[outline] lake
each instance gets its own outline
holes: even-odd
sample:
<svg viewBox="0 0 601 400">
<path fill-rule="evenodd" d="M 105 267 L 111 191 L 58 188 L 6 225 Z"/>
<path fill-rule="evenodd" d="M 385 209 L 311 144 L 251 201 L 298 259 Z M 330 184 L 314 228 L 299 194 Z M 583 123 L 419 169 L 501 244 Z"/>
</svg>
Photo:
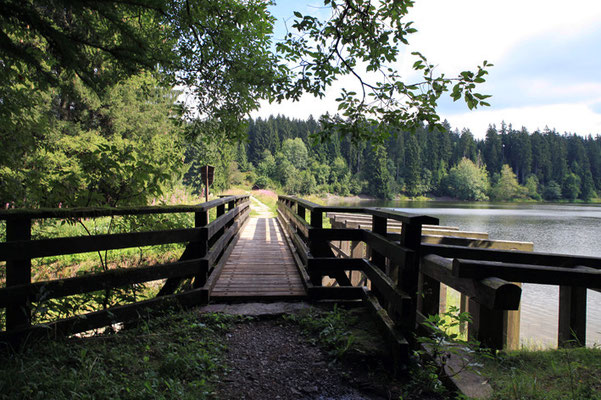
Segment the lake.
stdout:
<svg viewBox="0 0 601 400">
<path fill-rule="evenodd" d="M 335 203 L 339 205 L 390 207 L 404 212 L 425 214 L 439 218 L 441 225 L 457 226 L 462 230 L 484 232 L 488 232 L 491 239 L 525 241 L 534 242 L 534 251 L 601 257 L 601 205 L 565 204 L 513 203 L 433 202 L 362 200 L 354 203 Z M 558 300 L 558 286 L 524 284 L 522 294 L 521 331 L 520 338 L 523 345 L 545 347 L 556 346 L 557 340 Z M 601 293 L 588 290 L 587 324 L 587 345 L 601 344 Z"/>
</svg>

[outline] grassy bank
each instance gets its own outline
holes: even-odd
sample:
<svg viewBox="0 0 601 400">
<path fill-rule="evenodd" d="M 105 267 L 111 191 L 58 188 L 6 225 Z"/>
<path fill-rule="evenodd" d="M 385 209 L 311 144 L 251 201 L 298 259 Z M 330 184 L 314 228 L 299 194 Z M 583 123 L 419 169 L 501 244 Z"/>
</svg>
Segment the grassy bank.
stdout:
<svg viewBox="0 0 601 400">
<path fill-rule="evenodd" d="M 55 341 L 46 340 L 31 344 L 21 353 L 0 354 L 0 399 L 72 399 L 77 398 L 114 399 L 200 399 L 209 398 L 216 383 L 216 376 L 224 367 L 222 360 L 224 351 L 223 338 L 235 318 L 216 314 L 206 314 L 200 317 L 191 311 L 173 311 L 140 321 L 139 327 L 79 339 L 75 338 Z"/>
<path fill-rule="evenodd" d="M 483 375 L 488 378 L 494 390 L 493 400 L 520 400 L 524 399 L 535 400 L 601 400 L 601 348 L 573 348 L 571 349 L 559 349 L 540 351 L 523 350 L 500 354 L 495 359 L 484 361 Z"/>
</svg>

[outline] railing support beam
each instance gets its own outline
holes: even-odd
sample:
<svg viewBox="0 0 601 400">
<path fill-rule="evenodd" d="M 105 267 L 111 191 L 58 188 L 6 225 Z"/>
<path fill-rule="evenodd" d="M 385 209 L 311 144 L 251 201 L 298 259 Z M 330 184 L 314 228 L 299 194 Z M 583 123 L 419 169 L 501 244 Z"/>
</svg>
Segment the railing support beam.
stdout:
<svg viewBox="0 0 601 400">
<path fill-rule="evenodd" d="M 6 329 L 11 330 L 30 326 L 31 318 L 31 311 L 26 296 L 20 296 L 14 300 L 14 304 L 6 308 Z M 15 260 L 10 260 L 6 262 L 6 287 L 31 283 L 31 259 L 26 258 Z M 31 219 L 25 218 L 9 219 L 6 223 L 6 241 L 31 240 Z"/>
<path fill-rule="evenodd" d="M 586 346 L 586 319 L 587 297 L 587 289 L 582 287 L 560 286 L 559 297 L 559 316 L 558 347 L 581 346 Z"/>
</svg>

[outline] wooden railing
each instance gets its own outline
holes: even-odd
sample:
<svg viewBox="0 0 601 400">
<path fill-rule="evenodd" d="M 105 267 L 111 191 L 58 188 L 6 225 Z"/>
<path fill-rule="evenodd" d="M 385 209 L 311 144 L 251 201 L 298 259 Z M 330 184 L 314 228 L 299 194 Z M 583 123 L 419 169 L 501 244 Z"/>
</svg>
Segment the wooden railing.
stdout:
<svg viewBox="0 0 601 400">
<path fill-rule="evenodd" d="M 438 220 L 427 216 L 398 213 L 389 209 L 353 207 L 325 207 L 294 197 L 280 196 L 278 203 L 278 216 L 296 248 L 298 262 L 308 281 L 308 292 L 313 298 L 350 299 L 370 300 L 372 307 L 390 332 L 400 332 L 411 341 L 420 320 L 439 312 L 444 301 L 440 295 L 441 284 L 454 288 L 468 299 L 472 322 L 468 328 L 468 336 L 491 348 L 502 349 L 508 346 L 508 334 L 512 329 L 507 325 L 518 323 L 515 318 L 509 318 L 510 312 L 519 309 L 521 294 L 521 282 L 560 285 L 559 324 L 559 345 L 585 344 L 586 310 L 586 288 L 601 289 L 601 258 L 538 253 L 516 249 L 530 248 L 526 243 L 490 240 L 479 232 L 475 238 L 448 233 L 456 231 L 453 227 L 437 227 Z M 334 223 L 330 229 L 323 229 L 324 213 L 356 214 L 356 228 L 341 228 Z M 350 271 L 360 271 L 369 282 L 370 288 L 352 286 Z M 322 287 L 323 276 L 328 276 L 336 281 L 336 287 Z M 363 242 L 370 251 L 356 252 L 356 245 Z M 340 243 L 350 242 L 347 252 L 341 251 Z M 407 341 L 396 341 L 404 349 Z"/>
<path fill-rule="evenodd" d="M 278 200 L 278 218 L 294 244 L 298 263 L 307 282 L 307 292 L 312 299 L 363 299 L 368 303 L 384 329 L 393 348 L 394 353 L 400 360 L 408 357 L 409 345 L 416 322 L 416 315 L 418 296 L 418 281 L 421 234 L 423 224 L 438 224 L 438 220 L 431 217 L 401 213 L 379 208 L 324 207 L 295 197 L 280 196 Z M 338 211 L 371 215 L 373 226 L 372 230 L 336 228 L 323 228 L 323 218 L 325 213 Z M 364 241 L 371 249 L 370 258 L 340 258 L 335 255 L 330 246 L 330 241 Z M 353 286 L 347 275 L 347 271 L 360 271 L 371 280 L 371 289 Z M 402 222 L 405 228 L 397 241 L 387 238 L 387 223 L 389 219 Z M 338 287 L 323 287 L 322 282 L 325 275 L 337 280 Z"/>
<path fill-rule="evenodd" d="M 586 328 L 587 288 L 595 290 L 601 289 L 601 258 L 524 251 L 472 248 L 450 245 L 423 244 L 421 250 L 427 263 L 445 264 L 448 280 L 466 280 L 483 282 L 492 279 L 502 279 L 514 282 L 553 285 L 559 285 L 558 346 L 577 345 L 585 346 L 586 342 Z M 490 309 L 473 306 L 471 302 L 468 309 L 482 332 L 478 333 L 500 348 L 505 342 L 499 333 L 507 322 L 503 315 Z"/>
<path fill-rule="evenodd" d="M 0 333 L 0 342 L 19 340 L 26 335 L 50 333 L 71 334 L 110 325 L 117 322 L 127 322 L 145 310 L 162 307 L 166 304 L 175 301 L 184 304 L 207 304 L 215 280 L 213 276 L 221 269 L 237 239 L 237 233 L 246 221 L 250 213 L 248 196 L 229 196 L 195 206 L 164 206 L 148 207 L 33 210 L 24 211 L 16 210 L 0 211 L 0 220 L 6 220 L 6 242 L 0 243 L 0 261 L 6 261 L 6 286 L 0 289 L 0 308 L 6 308 L 6 330 Z M 32 282 L 31 259 L 88 252 L 167 244 L 188 243 L 178 262 L 135 268 L 121 268 L 93 274 L 63 279 L 38 282 Z M 125 216 L 175 213 L 194 213 L 194 227 L 154 231 L 108 234 L 32 240 L 32 221 L 54 219 L 70 220 L 111 216 Z M 156 298 L 93 312 L 31 327 L 31 304 L 45 300 L 109 289 L 162 279 L 166 279 Z M 182 280 L 193 277 L 192 289 L 175 294 Z M 215 219 L 209 222 L 209 213 L 214 208 Z"/>
</svg>

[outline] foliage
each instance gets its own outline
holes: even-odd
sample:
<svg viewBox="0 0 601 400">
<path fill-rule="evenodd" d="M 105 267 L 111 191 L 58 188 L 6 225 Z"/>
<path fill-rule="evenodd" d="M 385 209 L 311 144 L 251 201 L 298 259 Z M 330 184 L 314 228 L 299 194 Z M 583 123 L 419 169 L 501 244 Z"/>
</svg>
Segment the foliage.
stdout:
<svg viewBox="0 0 601 400">
<path fill-rule="evenodd" d="M 555 162 L 559 171 L 571 171 L 581 178 L 581 199 L 593 199 L 598 189 L 595 182 L 601 182 L 601 140 L 570 135 L 559 136 L 553 131 L 528 133 L 524 130 L 516 131 L 503 124 L 500 132 L 493 126 L 489 126 L 485 140 L 476 140 L 469 131 L 453 131 L 447 122 L 445 128 L 431 132 L 425 127 L 413 132 L 397 132 L 383 145 L 353 143 L 350 139 L 332 135 L 330 141 L 314 143 L 310 140 L 311 133 L 319 131 L 320 125 L 311 118 L 305 121 L 293 120 L 280 116 L 265 119 L 251 120 L 248 127 L 249 142 L 247 159 L 258 159 L 256 166 L 260 174 L 270 178 L 275 186 L 291 193 L 300 193 L 300 170 L 280 151 L 284 143 L 303 142 L 308 154 L 306 168 L 315 180 L 315 192 L 343 195 L 364 193 L 379 196 L 388 191 L 391 196 L 406 195 L 414 198 L 426 194 L 460 196 L 448 188 L 450 170 L 460 164 L 464 156 L 476 165 L 484 167 L 491 177 L 491 182 L 501 197 L 518 200 L 528 197 L 539 201 L 545 189 L 554 187 L 551 181 L 563 183 L 566 175 L 562 172 L 556 180 L 551 161 Z M 265 150 L 258 156 L 250 144 L 267 131 L 272 137 L 262 137 L 266 142 L 273 143 L 275 154 Z M 374 172 L 376 167 L 390 178 L 376 182 Z M 557 200 L 562 199 L 561 184 L 558 194 L 546 198 Z M 377 157 L 373 157 L 373 150 L 380 145 L 382 150 Z M 583 151 L 563 151 L 564 146 L 567 150 L 573 146 Z M 389 184 L 387 190 L 383 185 L 385 181 Z M 279 150 L 276 143 L 282 143 Z"/>
<path fill-rule="evenodd" d="M 174 310 L 161 315 L 156 313 L 145 317 L 138 323 L 136 328 L 126 329 L 114 334 L 109 331 L 90 338 L 55 341 L 48 340 L 31 344 L 21 352 L 2 355 L 3 361 L 0 365 L 0 399 L 61 399 L 84 398 L 157 399 L 209 399 L 223 369 L 224 350 L 223 338 L 230 328 L 233 319 L 216 314 L 207 314 L 200 316 L 196 313 Z"/>
<path fill-rule="evenodd" d="M 100 97 L 76 79 L 61 90 L 49 89 L 33 96 L 38 99 L 31 110 L 36 120 L 16 131 L 7 131 L 11 126 L 0 128 L 3 142 L 16 144 L 0 150 L 0 201 L 20 207 L 44 207 L 143 204 L 172 186 L 179 177 L 183 166 L 181 140 L 177 133 L 176 112 L 174 105 L 177 93 L 159 86 L 156 78 L 149 74 L 142 74 L 107 88 Z"/>
<path fill-rule="evenodd" d="M 388 2 L 375 6 L 369 1 L 341 2 L 324 0 L 324 6 L 331 10 L 331 15 L 322 20 L 315 16 L 295 12 L 291 31 L 273 48 L 272 39 L 274 19 L 268 9 L 270 2 L 263 0 L 223 0 L 218 2 L 203 0 L 88 1 L 83 3 L 26 0 L 23 4 L 13 1 L 4 2 L 0 10 L 3 37 L 0 53 L 5 62 L 0 75 L 8 88 L 20 80 L 30 79 L 37 86 L 40 82 L 55 85 L 61 80 L 58 75 L 77 76 L 88 86 L 102 92 L 107 85 L 145 70 L 152 71 L 158 66 L 167 81 L 187 88 L 194 116 L 215 121 L 219 127 L 214 133 L 227 138 L 242 138 L 241 119 L 251 111 L 258 108 L 260 100 L 299 99 L 304 92 L 322 98 L 328 86 L 340 76 L 351 75 L 357 77 L 363 95 L 343 90 L 338 100 L 346 123 L 341 125 L 333 118 L 325 120 L 327 126 L 349 135 L 355 140 L 369 137 L 382 138 L 389 132 L 369 129 L 381 121 L 406 128 L 414 128 L 423 122 L 434 126 L 439 120 L 435 110 L 440 95 L 452 89 L 451 97 L 455 100 L 463 97 L 470 109 L 486 103 L 487 96 L 475 93 L 476 84 L 482 83 L 490 65 L 486 62 L 474 72 L 464 71 L 452 79 L 437 74 L 421 53 L 415 53 L 414 70 L 423 74 L 423 81 L 410 84 L 403 81 L 393 67 L 402 46 L 408 44 L 407 36 L 417 31 L 406 18 L 413 1 Z M 376 72 L 383 74 L 382 80 L 373 82 Z"/>
<path fill-rule="evenodd" d="M 565 348 L 567 349 L 541 350 L 532 351 L 526 350 L 514 351 L 499 355 L 493 359 L 484 360 L 484 375 L 489 377 L 494 390 L 493 399 L 510 399 L 557 400 L 561 399 L 580 400 L 596 400 L 601 399 L 601 379 L 599 378 L 601 369 L 601 350 L 597 348 Z"/>
<path fill-rule="evenodd" d="M 524 198 L 528 194 L 528 190 L 520 185 L 519 184 L 516 176 L 509 165 L 504 164 L 501 169 L 500 176 L 497 182 L 493 186 L 490 192 L 491 198 L 498 201 L 511 201 L 511 200 Z M 536 186 L 534 186 L 534 190 L 536 190 Z"/>
<path fill-rule="evenodd" d="M 306 333 L 310 334 L 313 340 L 317 341 L 327 349 L 331 356 L 338 358 L 342 357 L 350 348 L 355 340 L 349 328 L 354 322 L 349 313 L 335 305 L 332 311 L 324 312 L 311 308 L 307 312 L 300 314 L 294 314 L 284 317 L 288 320 L 298 323 Z"/>
<path fill-rule="evenodd" d="M 543 198 L 546 200 L 557 200 L 561 198 L 561 188 L 558 183 L 554 181 L 550 181 L 545 187 L 543 193 Z"/>
<path fill-rule="evenodd" d="M 573 173 L 569 173 L 565 178 L 562 188 L 562 193 L 563 197 L 573 202 L 579 196 L 580 192 L 581 179 L 577 175 Z"/>
<path fill-rule="evenodd" d="M 475 200 L 477 201 L 488 200 L 487 194 L 489 186 L 488 177 L 485 167 L 478 167 L 470 159 L 463 158 L 459 164 L 455 167 L 451 168 L 448 175 L 445 180 L 446 188 L 448 194 L 456 197 L 462 200 Z"/>
<path fill-rule="evenodd" d="M 538 178 L 534 175 L 530 175 L 527 179 L 524 186 L 527 192 L 527 195 L 531 198 L 535 200 L 542 200 L 542 198 L 540 194 L 539 193 L 539 183 Z"/>
<path fill-rule="evenodd" d="M 350 136 L 354 142 L 370 138 L 383 143 L 391 133 L 387 126 L 413 131 L 425 121 L 432 127 L 439 126 L 439 119 L 435 110 L 439 98 L 445 91 L 451 91 L 451 97 L 455 100 L 463 97 L 470 109 L 489 104 L 484 101 L 488 96 L 473 92 L 477 84 L 484 82 L 489 64 L 485 60 L 476 72 L 464 71 L 453 79 L 435 73 L 435 67 L 419 52 L 412 53 L 416 59 L 412 68 L 423 77 L 421 82 L 409 83 L 403 81 L 394 66 L 402 46 L 408 44 L 408 36 L 416 31 L 412 22 L 407 21 L 407 15 L 414 1 L 384 2 L 375 4 L 370 1 L 343 2 L 324 0 L 324 5 L 331 9 L 331 14 L 324 19 L 295 12 L 295 18 L 284 41 L 277 43 L 276 49 L 290 65 L 299 67 L 289 69 L 290 73 L 277 99 L 289 98 L 298 99 L 305 91 L 321 98 L 326 87 L 330 86 L 337 77 L 348 75 L 356 77 L 360 93 L 343 89 L 337 99 L 342 116 L 325 116 L 322 120 L 326 133 L 339 132 L 343 137 Z M 379 81 L 375 76 L 384 76 Z"/>
<path fill-rule="evenodd" d="M 387 163 L 388 165 L 385 148 L 382 146 L 377 145 L 372 147 L 368 160 L 368 165 L 367 169 L 368 173 L 367 179 L 368 183 L 368 193 L 376 197 L 384 199 L 390 199 L 392 196 L 390 185 L 391 179 Z"/>
<path fill-rule="evenodd" d="M 199 194 L 204 193 L 205 187 L 205 183 L 202 179 L 201 172 L 201 167 L 208 165 L 214 166 L 213 182 L 208 193 L 220 192 L 226 190 L 234 183 L 234 179 L 238 176 L 238 167 L 235 161 L 237 147 L 237 143 L 222 142 L 215 139 L 210 132 L 206 131 L 207 125 L 197 121 L 187 126 L 187 132 L 186 136 L 190 138 L 187 144 L 185 155 L 185 163 L 189 167 L 183 178 L 183 182 L 193 190 L 193 192 Z"/>
<path fill-rule="evenodd" d="M 480 349 L 480 343 L 474 340 L 464 340 L 458 332 L 460 326 L 471 322 L 471 316 L 466 312 L 461 313 L 458 308 L 452 305 L 445 313 L 428 316 L 423 323 L 422 323 L 431 334 L 428 336 L 417 337 L 417 341 L 423 345 L 426 349 L 417 352 L 422 356 L 426 356 L 426 354 L 433 359 L 438 370 L 437 375 L 446 374 L 452 376 L 459 374 L 464 370 L 480 366 L 474 359 L 474 355 L 477 350 L 482 354 L 487 355 L 486 351 Z M 448 362 L 451 357 L 461 361 L 455 364 L 459 366 L 459 370 L 454 370 Z"/>
</svg>

